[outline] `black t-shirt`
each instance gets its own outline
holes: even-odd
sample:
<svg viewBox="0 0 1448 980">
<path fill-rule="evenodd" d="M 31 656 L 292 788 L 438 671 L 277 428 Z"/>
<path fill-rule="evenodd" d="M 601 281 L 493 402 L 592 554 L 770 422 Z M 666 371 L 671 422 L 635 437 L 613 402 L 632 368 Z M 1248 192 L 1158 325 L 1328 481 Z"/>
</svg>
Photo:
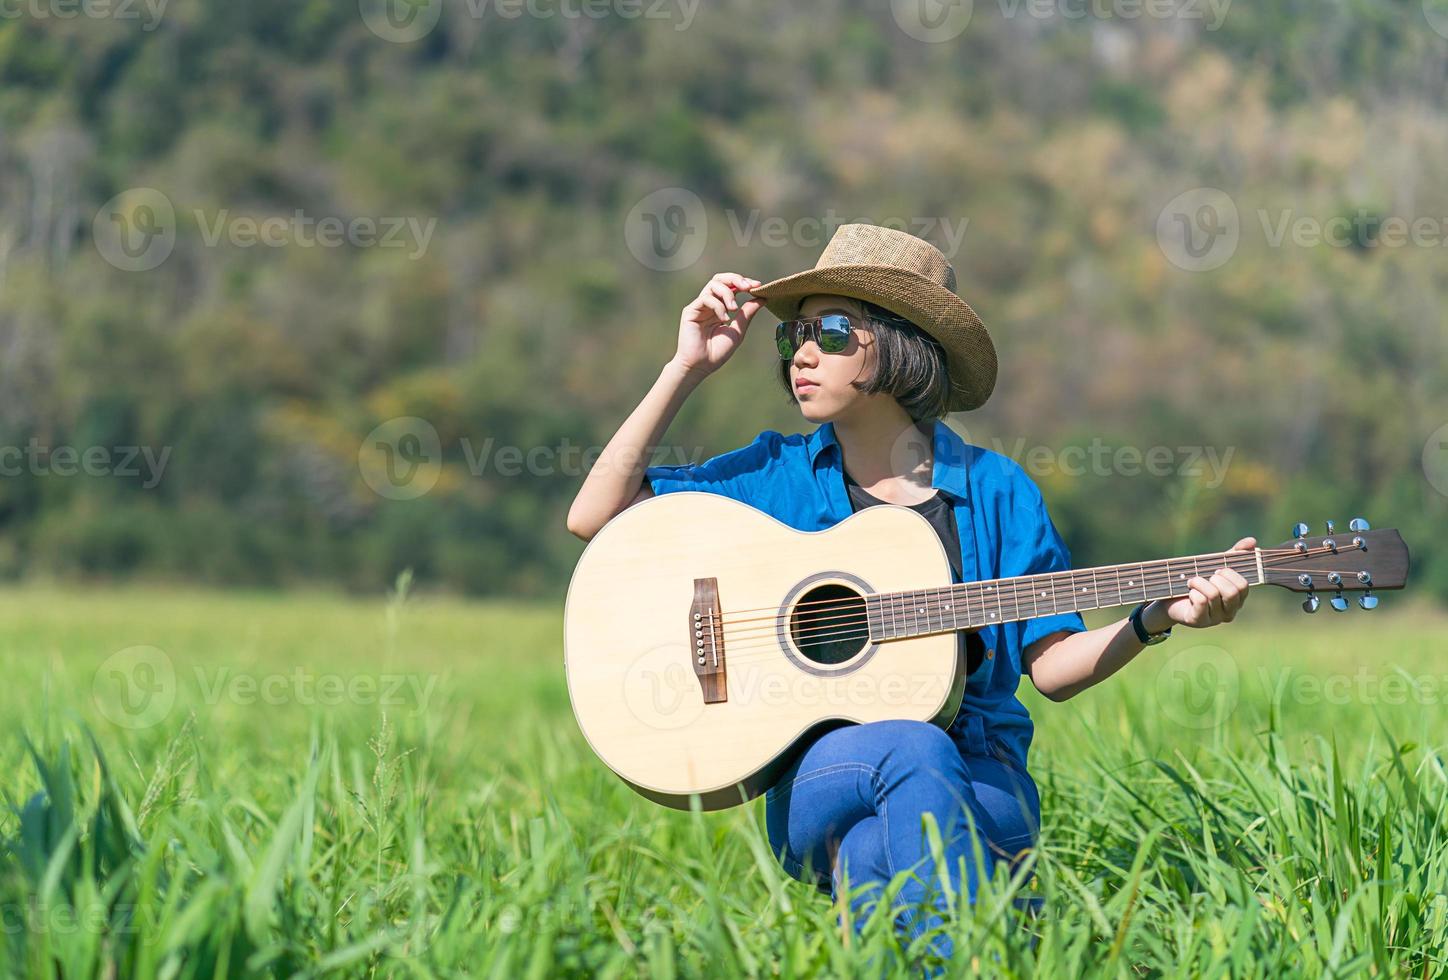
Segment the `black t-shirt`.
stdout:
<svg viewBox="0 0 1448 980">
<path fill-rule="evenodd" d="M 937 533 L 947 553 L 952 571 L 952 582 L 959 583 L 963 580 L 959 533 L 952 506 L 937 490 L 936 494 L 927 500 L 908 506 L 926 518 Z M 957 633 L 966 655 L 968 670 L 973 673 L 983 659 L 984 645 L 977 632 L 962 632 Z M 857 512 L 865 507 L 889 503 L 868 493 L 845 471 L 844 476 L 853 511 Z"/>
</svg>

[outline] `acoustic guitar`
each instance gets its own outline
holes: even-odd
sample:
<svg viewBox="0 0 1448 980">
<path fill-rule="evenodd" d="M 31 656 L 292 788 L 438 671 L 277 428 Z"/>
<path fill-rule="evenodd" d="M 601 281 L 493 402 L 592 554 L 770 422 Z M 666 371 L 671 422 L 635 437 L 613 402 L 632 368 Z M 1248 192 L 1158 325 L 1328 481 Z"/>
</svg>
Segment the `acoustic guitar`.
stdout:
<svg viewBox="0 0 1448 980">
<path fill-rule="evenodd" d="M 1376 606 L 1378 591 L 1404 588 L 1409 565 L 1407 546 L 1396 530 L 1370 530 L 1366 521 L 1353 519 L 1346 533 L 1308 537 L 1306 524 L 1294 527 L 1294 539 L 1272 547 L 953 584 L 949 559 L 929 521 L 906 506 L 882 505 L 863 509 L 826 530 L 802 533 L 745 504 L 712 492 L 682 491 L 645 499 L 615 516 L 588 544 L 573 573 L 566 601 L 564 664 L 572 707 L 584 736 L 603 763 L 642 796 L 671 808 L 717 810 L 748 802 L 771 787 L 809 737 L 826 727 L 888 719 L 916 719 L 947 728 L 960 710 L 967 670 L 955 633 L 1042 616 L 1187 595 L 1189 579 L 1231 566 L 1252 585 L 1274 585 L 1305 594 L 1304 610 L 1315 612 L 1323 596 L 1341 612 L 1354 591 L 1365 610 Z"/>
</svg>

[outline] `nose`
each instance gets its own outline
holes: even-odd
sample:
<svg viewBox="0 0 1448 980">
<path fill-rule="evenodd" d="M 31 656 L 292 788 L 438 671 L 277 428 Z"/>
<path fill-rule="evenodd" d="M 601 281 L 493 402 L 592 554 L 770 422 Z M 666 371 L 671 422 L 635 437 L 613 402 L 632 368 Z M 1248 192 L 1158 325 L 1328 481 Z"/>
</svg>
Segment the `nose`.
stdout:
<svg viewBox="0 0 1448 980">
<path fill-rule="evenodd" d="M 818 363 L 820 353 L 817 343 L 812 339 L 808 339 L 796 349 L 793 362 L 796 367 L 801 368 L 812 367 Z"/>
</svg>

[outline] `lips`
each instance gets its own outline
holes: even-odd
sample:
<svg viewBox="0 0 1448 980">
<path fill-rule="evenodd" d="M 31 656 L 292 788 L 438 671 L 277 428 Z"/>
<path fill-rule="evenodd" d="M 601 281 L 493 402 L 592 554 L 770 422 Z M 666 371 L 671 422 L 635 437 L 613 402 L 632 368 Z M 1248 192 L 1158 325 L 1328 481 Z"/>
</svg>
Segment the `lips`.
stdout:
<svg viewBox="0 0 1448 980">
<path fill-rule="evenodd" d="M 801 378 L 796 380 L 794 387 L 796 391 L 800 391 L 812 388 L 818 388 L 818 383 Z"/>
</svg>

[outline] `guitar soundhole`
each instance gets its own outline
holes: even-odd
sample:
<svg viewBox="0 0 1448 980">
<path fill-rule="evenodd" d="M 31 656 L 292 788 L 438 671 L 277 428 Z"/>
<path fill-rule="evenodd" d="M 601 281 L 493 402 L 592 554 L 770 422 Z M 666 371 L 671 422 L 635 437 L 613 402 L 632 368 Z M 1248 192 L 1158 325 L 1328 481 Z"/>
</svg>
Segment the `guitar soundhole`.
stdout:
<svg viewBox="0 0 1448 980">
<path fill-rule="evenodd" d="M 799 599 L 793 610 L 789 627 L 791 638 L 804 656 L 813 662 L 824 665 L 836 665 L 849 660 L 865 648 L 869 640 L 866 604 L 862 595 L 839 583 L 827 583 L 806 591 Z"/>
</svg>

